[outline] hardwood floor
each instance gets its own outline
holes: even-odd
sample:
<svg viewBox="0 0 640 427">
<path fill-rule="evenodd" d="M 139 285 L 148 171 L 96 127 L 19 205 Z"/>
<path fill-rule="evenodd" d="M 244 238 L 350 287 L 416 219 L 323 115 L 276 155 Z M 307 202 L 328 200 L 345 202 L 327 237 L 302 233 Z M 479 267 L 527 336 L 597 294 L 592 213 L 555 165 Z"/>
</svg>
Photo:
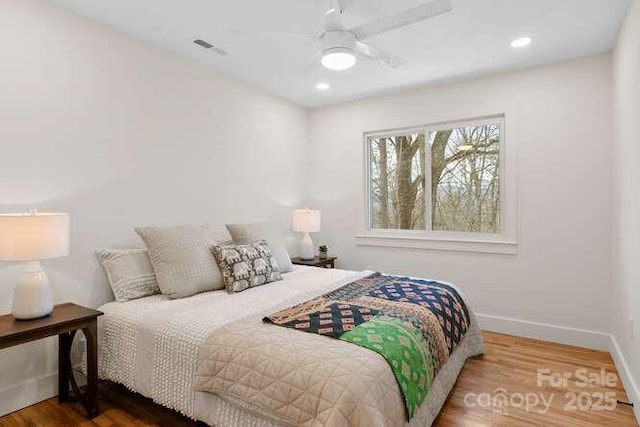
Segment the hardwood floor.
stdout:
<svg viewBox="0 0 640 427">
<path fill-rule="evenodd" d="M 484 355 L 468 360 L 435 425 L 446 426 L 637 426 L 631 407 L 618 402 L 612 410 L 603 409 L 614 404 L 613 399 L 628 402 L 609 353 L 493 333 L 484 332 L 486 351 Z M 99 416 L 90 422 L 85 418 L 82 406 L 78 404 L 58 404 L 56 397 L 0 418 L 0 427 L 35 426 L 102 426 L 195 426 L 195 423 L 115 384 L 104 384 L 99 388 L 102 395 Z M 595 386 L 585 386 L 583 379 L 589 379 Z M 548 371 L 538 374 L 539 369 Z"/>
<path fill-rule="evenodd" d="M 485 355 L 468 360 L 435 425 L 444 426 L 637 426 L 631 407 L 617 402 L 613 410 L 603 410 L 606 405 L 613 406 L 612 399 L 629 402 L 609 353 L 500 334 L 484 332 Z M 501 407 L 488 405 L 487 398 L 500 403 L 500 398 L 493 399 L 499 393 L 509 398 L 509 403 Z M 598 377 L 589 377 L 594 385 L 585 387 L 585 371 Z M 521 402 L 529 398 L 529 410 Z M 550 370 L 540 376 L 540 387 L 538 370 Z M 547 412 L 542 400 L 551 403 Z M 504 389 L 502 393 L 495 390 Z M 469 407 L 468 403 L 476 406 Z"/>
</svg>

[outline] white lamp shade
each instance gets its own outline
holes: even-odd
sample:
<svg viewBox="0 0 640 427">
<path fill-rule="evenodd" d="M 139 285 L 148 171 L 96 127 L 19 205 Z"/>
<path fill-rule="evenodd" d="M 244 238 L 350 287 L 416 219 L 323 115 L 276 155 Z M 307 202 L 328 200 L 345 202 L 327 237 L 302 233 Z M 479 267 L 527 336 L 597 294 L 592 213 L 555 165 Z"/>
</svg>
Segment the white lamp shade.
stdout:
<svg viewBox="0 0 640 427">
<path fill-rule="evenodd" d="M 70 226 L 69 215 L 65 213 L 37 213 L 33 214 L 0 214 L 0 261 L 30 261 L 54 258 L 69 255 L 69 230 Z"/>
<path fill-rule="evenodd" d="M 300 209 L 293 211 L 292 220 L 292 227 L 293 231 L 298 232 L 320 232 L 320 224 L 321 214 L 319 210 Z"/>
</svg>

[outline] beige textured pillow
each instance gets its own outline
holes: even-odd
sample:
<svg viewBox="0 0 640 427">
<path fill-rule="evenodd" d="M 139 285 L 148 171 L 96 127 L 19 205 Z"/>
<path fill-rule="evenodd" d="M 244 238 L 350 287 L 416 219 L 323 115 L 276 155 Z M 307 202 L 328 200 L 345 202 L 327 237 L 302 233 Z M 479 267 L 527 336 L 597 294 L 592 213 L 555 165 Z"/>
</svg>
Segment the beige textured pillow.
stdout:
<svg viewBox="0 0 640 427">
<path fill-rule="evenodd" d="M 235 243 L 242 244 L 248 244 L 255 241 L 261 240 L 265 240 L 270 248 L 272 253 L 276 260 L 278 266 L 281 273 L 292 271 L 293 267 L 290 256 L 285 246 L 281 233 L 270 223 L 248 223 L 244 224 L 227 224 L 226 226 Z"/>
<path fill-rule="evenodd" d="M 211 248 L 219 243 L 213 236 L 212 230 L 205 226 L 177 226 L 175 227 L 136 227 L 135 230 L 144 242 L 148 250 L 150 259 L 155 271 L 157 282 L 162 293 L 170 298 L 181 298 L 208 291 L 223 289 L 224 285 L 221 273 L 211 252 Z"/>
<path fill-rule="evenodd" d="M 146 249 L 106 249 L 96 251 L 97 256 L 104 268 L 110 285 L 113 291 L 116 301 L 122 302 L 147 296 L 160 293 L 153 267 L 151 263 Z"/>
</svg>

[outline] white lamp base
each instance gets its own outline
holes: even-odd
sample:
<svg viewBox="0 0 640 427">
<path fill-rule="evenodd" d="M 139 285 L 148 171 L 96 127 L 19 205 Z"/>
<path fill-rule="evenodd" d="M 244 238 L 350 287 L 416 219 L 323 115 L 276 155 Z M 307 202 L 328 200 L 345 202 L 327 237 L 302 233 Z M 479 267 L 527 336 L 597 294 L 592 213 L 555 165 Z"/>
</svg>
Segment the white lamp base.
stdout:
<svg viewBox="0 0 640 427">
<path fill-rule="evenodd" d="M 299 256 L 301 260 L 310 260 L 314 259 L 315 253 L 314 244 L 308 232 L 305 232 L 300 242 L 299 249 L 300 254 Z"/>
<path fill-rule="evenodd" d="M 39 318 L 47 315 L 51 313 L 53 309 L 53 297 L 48 278 L 39 261 L 30 261 L 22 273 L 14 290 L 12 312 L 14 318 L 23 320 Z"/>
</svg>

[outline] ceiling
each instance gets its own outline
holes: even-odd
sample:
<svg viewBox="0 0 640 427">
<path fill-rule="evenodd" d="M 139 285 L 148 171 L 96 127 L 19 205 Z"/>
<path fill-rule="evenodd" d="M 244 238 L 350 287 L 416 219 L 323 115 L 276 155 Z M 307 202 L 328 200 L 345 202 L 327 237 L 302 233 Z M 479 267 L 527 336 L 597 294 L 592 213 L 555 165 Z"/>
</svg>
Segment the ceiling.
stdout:
<svg viewBox="0 0 640 427">
<path fill-rule="evenodd" d="M 165 48 L 175 53 L 224 71 L 250 84 L 308 107 L 317 107 L 356 99 L 418 85 L 466 78 L 610 51 L 631 0 L 453 0 L 452 12 L 367 39 L 368 43 L 407 59 L 407 64 L 394 69 L 361 57 L 355 67 L 346 71 L 329 71 L 313 64 L 318 62 L 319 43 L 316 37 L 323 32 L 323 14 L 312 0 L 49 0 L 54 3 L 111 26 L 135 37 Z M 345 0 L 344 25 L 348 28 L 421 4 L 425 0 Z M 531 46 L 517 50 L 510 48 L 511 39 L 529 34 L 535 39 Z M 220 56 L 193 43 L 193 39 L 203 39 L 229 52 L 228 56 Z M 314 85 L 321 80 L 330 82 L 329 91 L 319 92 Z"/>
</svg>

